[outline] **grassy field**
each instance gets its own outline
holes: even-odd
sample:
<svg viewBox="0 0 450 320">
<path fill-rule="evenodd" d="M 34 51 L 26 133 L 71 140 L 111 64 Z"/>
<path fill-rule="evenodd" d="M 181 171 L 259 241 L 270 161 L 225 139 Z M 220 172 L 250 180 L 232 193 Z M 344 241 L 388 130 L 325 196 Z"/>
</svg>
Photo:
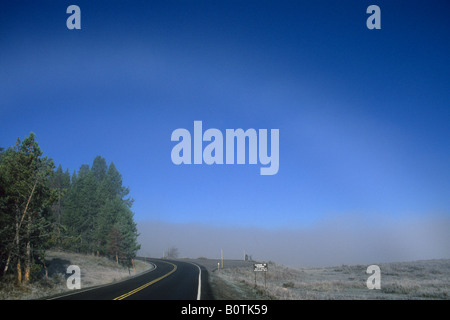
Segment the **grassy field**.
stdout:
<svg viewBox="0 0 450 320">
<path fill-rule="evenodd" d="M 255 283 L 255 274 L 252 267 L 231 267 L 212 272 L 212 283 L 219 299 L 229 299 L 233 297 L 253 299 L 290 299 L 294 300 L 309 299 L 403 299 L 450 299 L 450 260 L 428 260 L 424 261 L 389 263 L 378 263 L 381 271 L 381 289 L 368 290 L 366 282 L 370 274 L 366 274 L 367 265 L 345 265 L 323 268 L 291 268 L 271 262 L 266 276 L 266 285 L 264 281 L 264 273 L 259 271 L 256 275 L 256 287 Z M 222 288 L 228 286 L 227 291 Z"/>
<path fill-rule="evenodd" d="M 42 279 L 33 281 L 29 284 L 17 285 L 15 281 L 10 279 L 3 279 L 0 283 L 0 300 L 7 300 L 32 299 L 37 299 L 69 291 L 67 287 L 66 280 L 70 274 L 66 274 L 68 265 L 79 265 L 81 273 L 81 289 L 88 287 L 111 283 L 134 275 L 149 269 L 150 265 L 141 261 L 135 260 L 135 270 L 118 265 L 113 261 L 104 257 L 97 257 L 93 255 L 88 255 L 58 251 L 49 251 L 46 258 L 47 276 L 42 275 Z"/>
</svg>

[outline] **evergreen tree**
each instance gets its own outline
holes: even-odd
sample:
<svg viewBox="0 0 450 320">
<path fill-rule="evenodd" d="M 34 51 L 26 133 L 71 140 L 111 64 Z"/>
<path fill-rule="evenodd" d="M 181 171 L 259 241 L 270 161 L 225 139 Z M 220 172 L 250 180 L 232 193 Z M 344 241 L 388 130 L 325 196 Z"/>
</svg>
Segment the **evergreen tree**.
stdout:
<svg viewBox="0 0 450 320">
<path fill-rule="evenodd" d="M 133 199 L 125 198 L 129 193 L 129 189 L 122 185 L 122 177 L 112 162 L 108 167 L 104 158 L 97 156 L 94 160 L 91 168 L 87 165 L 82 165 L 78 173 L 74 173 L 71 186 L 68 191 L 64 201 L 63 223 L 70 238 L 75 240 L 76 245 L 69 245 L 74 249 L 84 252 L 91 252 L 109 256 L 124 264 L 130 263 L 139 248 L 137 241 L 137 230 L 131 210 Z"/>
<path fill-rule="evenodd" d="M 137 242 L 137 230 L 135 222 L 133 220 L 133 214 L 127 204 L 118 197 L 108 202 L 103 209 L 101 217 L 109 222 L 102 224 L 103 228 L 101 231 L 100 238 L 107 240 L 104 243 L 106 252 L 110 257 L 115 259 L 126 265 L 130 264 L 140 246 Z"/>
<path fill-rule="evenodd" d="M 64 173 L 61 164 L 56 170 L 52 160 L 44 156 L 35 139 L 35 135 L 31 133 L 22 141 L 18 138 L 16 145 L 5 150 L 0 147 L 0 275 L 7 272 L 16 273 L 18 281 L 29 281 L 33 264 L 43 264 L 45 248 L 56 245 L 86 253 L 96 253 L 110 257 L 123 264 L 129 266 L 140 246 L 137 241 L 137 230 L 131 209 L 133 200 L 127 197 L 130 190 L 123 186 L 121 175 L 113 163 L 108 166 L 104 158 L 97 156 L 91 166 L 84 164 L 70 176 L 68 169 Z"/>
<path fill-rule="evenodd" d="M 98 187 L 98 183 L 93 174 L 89 171 L 83 171 L 88 167 L 82 164 L 78 177 L 69 190 L 65 199 L 65 205 L 62 217 L 62 221 L 67 231 L 67 235 L 72 239 L 77 239 L 75 249 L 81 252 L 93 252 L 92 243 L 94 239 L 94 234 L 96 218 L 99 208 L 96 192 Z"/>
<path fill-rule="evenodd" d="M 105 159 L 100 156 L 98 156 L 94 159 L 93 164 L 91 170 L 91 171 L 93 175 L 97 180 L 99 182 L 103 181 L 105 179 L 107 170 L 107 164 Z"/>
<path fill-rule="evenodd" d="M 56 222 L 55 227 L 55 232 L 56 232 L 55 236 L 59 239 L 61 235 L 61 230 L 60 232 L 62 210 L 64 206 L 64 197 L 66 193 L 70 186 L 70 175 L 67 169 L 64 173 L 60 164 L 57 169 L 53 174 L 50 179 L 50 185 L 57 193 L 57 200 L 53 206 L 52 205 L 52 210 L 55 222 Z"/>
<path fill-rule="evenodd" d="M 136 256 L 136 252 L 139 250 L 140 246 L 137 241 L 138 234 L 136 224 L 133 220 L 133 214 L 131 210 L 127 206 L 123 206 L 117 219 L 116 223 L 114 227 L 117 229 L 121 236 L 123 252 L 123 258 L 122 263 L 126 265 L 130 266 L 132 259 Z"/>
<path fill-rule="evenodd" d="M 18 138 L 14 148 L 10 148 L 3 153 L 0 163 L 0 179 L 1 187 L 0 218 L 2 222 L 1 239 L 2 268 L 3 274 L 14 269 L 10 267 L 14 265 L 18 281 L 22 282 L 22 275 L 24 271 L 23 281 L 29 282 L 33 260 L 33 251 L 44 249 L 46 242 L 51 234 L 51 222 L 50 206 L 56 199 L 55 194 L 49 185 L 49 179 L 54 168 L 52 160 L 42 156 L 43 153 L 35 139 L 33 132 L 22 141 Z"/>
</svg>

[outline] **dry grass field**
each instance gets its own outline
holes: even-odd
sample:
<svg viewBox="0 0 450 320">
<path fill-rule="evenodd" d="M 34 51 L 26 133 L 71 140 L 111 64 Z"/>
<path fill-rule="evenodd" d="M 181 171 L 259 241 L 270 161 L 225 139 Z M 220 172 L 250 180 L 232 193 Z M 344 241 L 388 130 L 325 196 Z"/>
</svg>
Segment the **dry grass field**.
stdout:
<svg viewBox="0 0 450 320">
<path fill-rule="evenodd" d="M 287 299 L 291 300 L 314 299 L 357 299 L 361 300 L 370 299 L 450 299 L 450 260 L 428 260 L 424 261 L 389 263 L 378 263 L 381 271 L 381 288 L 368 290 L 366 282 L 370 274 L 366 274 L 367 265 L 345 265 L 323 268 L 291 268 L 270 262 L 265 285 L 263 272 L 257 272 L 255 288 L 255 274 L 251 266 L 225 268 L 218 271 L 211 272 L 212 286 L 218 299 L 230 299 L 234 297 L 238 299 Z M 227 291 L 223 287 L 228 287 Z"/>
</svg>

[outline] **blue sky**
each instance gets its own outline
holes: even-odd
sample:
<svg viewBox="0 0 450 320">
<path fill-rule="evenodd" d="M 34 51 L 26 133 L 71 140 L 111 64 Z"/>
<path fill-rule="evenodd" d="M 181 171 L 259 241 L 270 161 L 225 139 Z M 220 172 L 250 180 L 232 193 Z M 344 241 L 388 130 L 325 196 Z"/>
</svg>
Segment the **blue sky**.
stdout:
<svg viewBox="0 0 450 320">
<path fill-rule="evenodd" d="M 381 8 L 381 30 L 368 30 L 366 9 L 373 1 L 94 1 L 2 1 L 0 8 L 0 146 L 7 147 L 33 130 L 43 151 L 71 173 L 83 164 L 91 164 L 97 154 L 115 163 L 135 201 L 133 208 L 136 221 L 155 220 L 178 223 L 199 223 L 209 225 L 272 228 L 302 228 L 350 213 L 370 220 L 387 217 L 401 221 L 410 217 L 434 214 L 450 215 L 450 150 L 450 34 L 449 5 L 447 1 L 407 1 L 375 1 Z M 203 120 L 203 129 L 280 129 L 280 170 L 275 176 L 260 176 L 259 165 L 173 165 L 170 155 L 174 143 L 170 139 L 173 130 L 184 127 L 192 132 L 194 120 Z M 66 8 L 73 3 L 81 7 L 81 30 L 68 30 Z"/>
</svg>

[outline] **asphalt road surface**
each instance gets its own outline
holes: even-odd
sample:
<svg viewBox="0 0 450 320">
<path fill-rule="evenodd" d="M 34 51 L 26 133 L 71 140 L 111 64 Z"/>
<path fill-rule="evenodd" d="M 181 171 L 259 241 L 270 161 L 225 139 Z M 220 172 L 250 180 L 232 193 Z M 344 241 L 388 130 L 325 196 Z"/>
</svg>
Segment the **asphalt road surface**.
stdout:
<svg viewBox="0 0 450 320">
<path fill-rule="evenodd" d="M 148 259 L 148 261 L 154 264 L 155 268 L 130 279 L 125 280 L 117 283 L 93 288 L 81 289 L 52 299 L 73 300 L 177 300 L 191 300 L 210 299 L 207 284 L 207 272 L 204 267 L 189 262 L 153 259 Z"/>
</svg>

